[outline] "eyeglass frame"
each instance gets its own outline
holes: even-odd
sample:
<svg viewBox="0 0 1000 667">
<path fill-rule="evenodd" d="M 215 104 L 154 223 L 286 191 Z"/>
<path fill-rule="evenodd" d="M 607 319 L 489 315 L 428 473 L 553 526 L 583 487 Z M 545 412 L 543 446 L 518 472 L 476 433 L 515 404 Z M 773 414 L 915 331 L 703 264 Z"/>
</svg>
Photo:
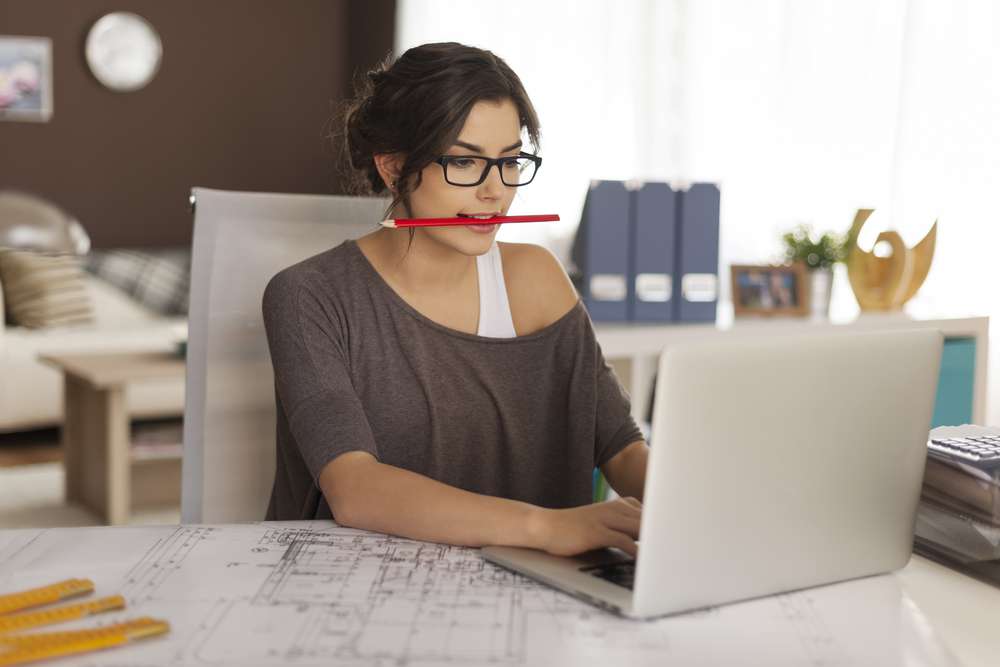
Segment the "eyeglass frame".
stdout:
<svg viewBox="0 0 1000 667">
<path fill-rule="evenodd" d="M 507 156 L 496 158 L 478 155 L 446 155 L 438 157 L 434 162 L 442 166 L 444 178 L 448 184 L 458 187 L 475 187 L 481 185 L 486 179 L 491 169 L 496 165 L 502 182 L 506 187 L 518 187 L 529 184 L 534 180 L 542 163 L 542 157 L 525 152 L 521 152 L 516 156 Z M 449 160 L 458 159 L 467 159 L 476 158 L 486 160 L 486 165 L 479 180 L 473 183 L 462 184 L 450 182 L 447 176 L 447 164 Z M 533 162 L 535 166 L 531 180 L 524 183 L 510 184 L 506 182 L 500 165 L 520 158 L 527 158 Z"/>
</svg>

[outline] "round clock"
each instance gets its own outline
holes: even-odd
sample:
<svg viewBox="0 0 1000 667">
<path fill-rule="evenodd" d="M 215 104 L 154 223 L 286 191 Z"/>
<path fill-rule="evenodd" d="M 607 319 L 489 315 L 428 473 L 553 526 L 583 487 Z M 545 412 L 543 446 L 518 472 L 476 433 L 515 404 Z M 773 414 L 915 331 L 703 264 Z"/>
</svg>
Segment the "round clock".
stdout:
<svg viewBox="0 0 1000 667">
<path fill-rule="evenodd" d="M 152 80 L 159 68 L 162 57 L 162 44 L 158 34 L 149 22 L 139 15 L 129 12 L 113 12 L 103 16 L 94 24 L 87 35 L 85 50 L 87 62 L 95 77 L 109 89 L 117 91 L 134 91 L 142 88 Z"/>
</svg>

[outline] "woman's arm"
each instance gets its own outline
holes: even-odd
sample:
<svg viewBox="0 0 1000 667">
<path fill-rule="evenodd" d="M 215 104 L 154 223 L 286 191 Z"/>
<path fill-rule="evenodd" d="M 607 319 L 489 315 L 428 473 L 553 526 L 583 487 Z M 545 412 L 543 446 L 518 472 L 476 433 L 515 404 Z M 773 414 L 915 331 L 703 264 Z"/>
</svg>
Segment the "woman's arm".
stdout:
<svg viewBox="0 0 1000 667">
<path fill-rule="evenodd" d="M 644 441 L 637 441 L 628 445 L 604 464 L 601 468 L 602 472 L 614 490 L 622 497 L 634 497 L 641 502 L 643 497 L 649 448 Z"/>
<path fill-rule="evenodd" d="M 628 498 L 574 508 L 554 510 L 508 499 L 477 494 L 453 487 L 401 468 L 380 463 L 368 452 L 355 451 L 340 455 L 324 467 L 319 479 L 319 485 L 337 522 L 342 525 L 427 541 L 468 546 L 503 545 L 536 548 L 560 555 L 572 555 L 597 548 L 614 546 L 635 556 L 641 508 L 637 500 Z"/>
</svg>

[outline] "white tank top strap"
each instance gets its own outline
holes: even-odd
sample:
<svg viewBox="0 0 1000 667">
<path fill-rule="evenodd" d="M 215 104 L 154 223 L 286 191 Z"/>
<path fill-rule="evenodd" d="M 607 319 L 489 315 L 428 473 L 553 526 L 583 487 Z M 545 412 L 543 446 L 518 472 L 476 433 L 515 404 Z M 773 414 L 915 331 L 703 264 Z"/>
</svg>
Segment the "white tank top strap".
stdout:
<svg viewBox="0 0 1000 667">
<path fill-rule="evenodd" d="M 503 273 L 502 260 L 498 244 L 494 241 L 489 251 L 483 255 L 477 257 L 477 263 L 480 303 L 478 336 L 500 338 L 512 338 L 516 336 Z"/>
</svg>

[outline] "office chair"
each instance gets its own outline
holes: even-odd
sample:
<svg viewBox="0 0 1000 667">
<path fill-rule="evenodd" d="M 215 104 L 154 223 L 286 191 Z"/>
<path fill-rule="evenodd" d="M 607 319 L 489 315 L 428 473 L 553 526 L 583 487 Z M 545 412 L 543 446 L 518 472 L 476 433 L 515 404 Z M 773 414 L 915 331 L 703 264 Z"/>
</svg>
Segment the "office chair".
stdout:
<svg viewBox="0 0 1000 667">
<path fill-rule="evenodd" d="M 389 202 L 383 198 L 232 192 L 196 188 L 191 191 L 195 213 L 190 296 L 182 471 L 182 522 L 187 523 L 215 523 L 263 520 L 268 505 L 275 468 L 275 410 L 273 373 L 262 320 L 261 301 L 266 284 L 279 270 L 375 229 Z"/>
</svg>

